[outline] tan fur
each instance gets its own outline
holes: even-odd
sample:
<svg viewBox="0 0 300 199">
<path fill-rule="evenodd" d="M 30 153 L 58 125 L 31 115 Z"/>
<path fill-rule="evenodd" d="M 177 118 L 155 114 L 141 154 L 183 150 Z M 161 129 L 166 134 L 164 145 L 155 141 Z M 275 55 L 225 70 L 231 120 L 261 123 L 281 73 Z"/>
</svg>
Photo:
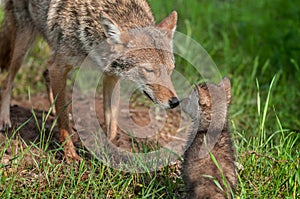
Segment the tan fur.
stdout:
<svg viewBox="0 0 300 199">
<path fill-rule="evenodd" d="M 47 91 L 48 97 L 50 104 L 51 105 L 53 105 L 55 101 L 53 94 L 52 87 L 51 89 L 50 81 L 49 70 L 45 70 L 43 73 L 43 75 L 45 82 Z M 55 107 L 52 107 L 52 114 L 55 115 L 56 113 Z"/>
<path fill-rule="evenodd" d="M 198 130 L 195 137 L 190 137 L 191 144 L 184 154 L 183 171 L 183 178 L 187 186 L 187 198 L 196 199 L 217 199 L 232 198 L 230 188 L 234 191 L 237 180 L 234 162 L 234 154 L 229 131 L 227 125 L 227 120 L 222 129 L 211 127 L 212 121 L 211 121 L 213 114 L 227 116 L 227 111 L 231 98 L 231 90 L 229 78 L 224 78 L 222 82 L 218 85 L 212 84 L 201 84 L 196 86 L 197 95 L 199 95 L 199 106 L 200 116 Z M 201 150 L 205 149 L 204 136 L 209 137 L 208 133 L 214 134 L 214 131 L 221 131 L 216 133 L 217 137 L 216 143 L 210 151 L 216 159 L 230 187 L 226 187 L 223 183 L 222 176 L 219 170 L 211 158 L 208 152 L 200 153 Z M 224 191 L 217 187 L 215 183 L 208 176 L 212 177 L 220 183 Z M 212 98 L 214 97 L 217 108 L 213 110 Z M 194 104 L 192 108 L 187 107 L 190 111 L 197 108 Z M 226 105 L 222 107 L 218 104 L 223 104 L 223 100 L 225 100 Z M 208 131 L 209 128 L 216 129 L 211 132 Z M 226 98 L 222 97 L 226 94 Z M 184 106 L 188 106 L 186 102 Z"/>
<path fill-rule="evenodd" d="M 48 66 L 51 87 L 48 91 L 53 91 L 53 96 L 50 100 L 56 97 L 55 107 L 58 117 L 58 125 L 60 129 L 61 142 L 65 142 L 65 154 L 67 159 L 81 159 L 76 153 L 72 142 L 68 141 L 71 133 L 68 117 L 67 104 L 65 90 L 67 74 L 74 66 L 78 66 L 91 51 L 100 44 L 104 43 L 108 45 L 107 51 L 108 57 L 115 57 L 114 61 L 104 68 L 104 103 L 105 117 L 109 139 L 113 140 L 117 132 L 117 115 L 119 103 L 119 97 L 111 94 L 118 93 L 118 83 L 120 78 L 128 79 L 137 83 L 143 92 L 155 102 L 167 108 L 173 108 L 180 104 L 171 82 L 171 75 L 174 68 L 174 60 L 172 48 L 172 39 L 177 20 L 177 13 L 173 12 L 159 24 L 155 26 L 155 21 L 148 3 L 144 0 L 21 0 L 5 0 L 5 18 L 1 28 L 0 40 L 0 60 L 1 68 L 8 68 L 8 75 L 2 87 L 1 99 L 0 128 L 11 127 L 9 106 L 13 81 L 22 61 L 36 37 L 36 33 L 42 34 L 52 50 L 52 56 Z M 99 57 L 93 57 L 96 64 Z M 6 50 L 1 50 L 4 46 Z M 116 93 L 112 89 L 116 89 Z"/>
<path fill-rule="evenodd" d="M 172 98 L 174 96 L 174 92 L 175 92 L 172 88 L 172 90 L 159 84 L 155 84 L 155 83 L 148 86 L 153 90 L 153 92 L 154 94 L 158 100 L 163 101 L 163 100 Z"/>
</svg>

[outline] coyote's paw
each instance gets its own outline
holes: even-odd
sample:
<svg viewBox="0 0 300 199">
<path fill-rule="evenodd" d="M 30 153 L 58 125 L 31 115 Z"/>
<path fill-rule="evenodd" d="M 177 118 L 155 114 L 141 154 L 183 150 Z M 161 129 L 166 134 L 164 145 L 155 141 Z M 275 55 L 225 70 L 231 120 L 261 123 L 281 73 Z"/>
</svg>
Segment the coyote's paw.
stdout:
<svg viewBox="0 0 300 199">
<path fill-rule="evenodd" d="M 75 148 L 72 142 L 68 142 L 70 143 L 66 143 L 65 147 L 64 145 L 64 150 L 65 158 L 68 164 L 70 164 L 70 163 L 75 161 L 76 162 L 80 162 L 82 159 L 76 152 Z"/>
<path fill-rule="evenodd" d="M 8 128 L 11 128 L 12 127 L 9 115 L 8 116 L 6 115 L 0 115 L 0 131 L 4 131 Z"/>
<path fill-rule="evenodd" d="M 110 142 L 114 140 L 115 139 L 117 135 L 117 131 L 116 130 L 114 131 L 110 131 L 109 133 L 109 137 L 108 138 Z"/>
<path fill-rule="evenodd" d="M 118 128 L 116 124 L 111 123 L 110 127 L 109 128 L 108 130 L 107 128 L 107 134 L 109 141 L 113 141 L 116 137 L 117 136 Z"/>
</svg>

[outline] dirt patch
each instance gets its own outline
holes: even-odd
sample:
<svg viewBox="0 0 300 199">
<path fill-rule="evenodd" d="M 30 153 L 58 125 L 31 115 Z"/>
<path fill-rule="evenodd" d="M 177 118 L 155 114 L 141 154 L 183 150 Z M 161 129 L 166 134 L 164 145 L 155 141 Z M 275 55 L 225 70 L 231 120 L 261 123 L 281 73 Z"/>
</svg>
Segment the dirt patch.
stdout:
<svg viewBox="0 0 300 199">
<path fill-rule="evenodd" d="M 182 121 L 184 116 L 181 112 L 179 107 L 175 109 L 166 111 L 156 108 L 150 108 L 144 100 L 143 98 L 142 102 L 131 101 L 129 106 L 121 103 L 119 118 L 120 129 L 116 138 L 113 142 L 114 145 L 128 151 L 138 150 L 141 145 L 145 145 L 155 148 L 167 145 L 176 139 L 179 131 L 182 130 Z M 41 140 L 48 140 L 49 149 L 58 148 L 58 129 L 55 123 L 55 116 L 49 113 L 49 109 L 50 105 L 46 96 L 32 96 L 30 100 L 22 99 L 13 100 L 11 108 L 11 120 L 13 128 L 6 132 L 7 137 L 20 138 L 27 144 L 33 143 L 37 144 L 41 144 Z M 103 115 L 103 102 L 102 97 L 97 97 L 95 101 L 95 107 L 92 106 L 84 96 L 82 96 L 73 101 L 73 106 L 76 107 L 76 110 L 84 113 L 95 112 L 97 118 L 97 122 L 100 124 L 101 128 L 105 129 Z M 73 121 L 71 122 L 74 126 L 74 130 L 86 131 L 85 127 L 88 127 L 92 125 L 91 121 L 95 121 L 94 114 L 87 114 L 76 122 L 76 126 Z M 5 139 L 1 138 L 2 146 Z M 72 111 L 72 105 L 68 108 Z M 81 143 L 75 143 L 78 147 Z"/>
</svg>

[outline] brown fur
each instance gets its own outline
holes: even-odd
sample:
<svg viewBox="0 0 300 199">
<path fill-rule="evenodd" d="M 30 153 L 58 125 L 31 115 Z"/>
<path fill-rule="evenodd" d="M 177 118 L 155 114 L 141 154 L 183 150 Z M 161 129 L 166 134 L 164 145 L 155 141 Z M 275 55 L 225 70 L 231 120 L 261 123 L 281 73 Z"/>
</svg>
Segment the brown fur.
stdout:
<svg viewBox="0 0 300 199">
<path fill-rule="evenodd" d="M 49 76 L 51 87 L 48 91 L 53 91 L 53 97 L 56 97 L 55 108 L 58 115 L 58 123 L 61 141 L 65 143 L 65 154 L 67 159 L 80 160 L 70 139 L 71 131 L 68 118 L 67 105 L 65 90 L 67 74 L 74 66 L 78 66 L 88 54 L 101 44 L 108 47 L 101 51 L 101 56 L 91 57 L 96 64 L 101 59 L 105 60 L 116 59 L 111 63 L 101 67 L 104 71 L 104 103 L 105 119 L 108 138 L 113 140 L 117 132 L 117 118 L 119 102 L 119 96 L 112 97 L 113 89 L 117 89 L 118 94 L 120 77 L 136 82 L 146 95 L 155 102 L 167 108 L 173 108 L 180 104 L 171 81 L 171 74 L 174 68 L 174 60 L 172 48 L 172 39 L 177 20 L 177 13 L 173 12 L 159 24 L 155 26 L 155 21 L 148 3 L 144 0 L 21 0 L 5 0 L 5 18 L 1 28 L 0 41 L 0 47 L 6 49 L 0 51 L 0 63 L 2 68 L 8 68 L 8 75 L 2 87 L 1 99 L 0 126 L 1 130 L 11 126 L 9 108 L 12 86 L 15 76 L 22 63 L 22 61 L 36 37 L 36 33 L 41 34 L 48 43 L 52 51 L 52 56 L 49 61 Z M 160 90 L 165 90 L 170 89 L 169 95 L 160 95 Z M 152 84 L 157 84 L 156 90 L 152 90 Z"/>
<path fill-rule="evenodd" d="M 198 106 L 193 105 L 189 102 L 185 108 L 188 113 L 193 109 L 197 110 L 197 106 L 199 110 L 199 125 L 195 138 L 191 135 L 190 140 L 191 144 L 184 154 L 183 171 L 183 178 L 187 186 L 188 198 L 195 199 L 212 199 L 231 198 L 230 188 L 224 186 L 221 173 L 211 158 L 204 143 L 204 138 L 206 137 L 208 142 L 210 134 L 217 136 L 215 145 L 209 150 L 216 159 L 230 187 L 234 191 L 237 180 L 235 171 L 234 158 L 234 152 L 232 146 L 229 130 L 227 124 L 227 110 L 231 99 L 230 82 L 228 78 L 224 78 L 222 82 L 218 85 L 212 84 L 201 84 L 196 87 L 195 91 L 199 97 Z M 221 117 L 225 117 L 225 124 L 222 125 L 223 121 L 218 121 L 222 124 L 216 128 L 210 126 L 212 123 L 212 118 L 214 114 L 217 115 L 224 115 Z M 210 176 L 217 180 L 221 185 L 224 191 L 217 187 L 215 183 L 207 176 Z M 215 109 L 212 108 L 215 103 L 217 103 Z M 212 131 L 209 130 L 211 127 Z M 213 97 L 215 101 L 213 102 Z"/>
<path fill-rule="evenodd" d="M 11 1 L 8 1 L 5 5 L 5 10 L 6 10 L 4 19 L 2 23 L 2 26 L 7 28 L 0 30 L 0 59 L 0 69 L 3 70 L 8 68 L 9 62 L 11 58 L 11 52 L 13 48 L 14 44 L 14 39 L 16 32 L 16 23 L 13 14 L 13 6 Z"/>
</svg>

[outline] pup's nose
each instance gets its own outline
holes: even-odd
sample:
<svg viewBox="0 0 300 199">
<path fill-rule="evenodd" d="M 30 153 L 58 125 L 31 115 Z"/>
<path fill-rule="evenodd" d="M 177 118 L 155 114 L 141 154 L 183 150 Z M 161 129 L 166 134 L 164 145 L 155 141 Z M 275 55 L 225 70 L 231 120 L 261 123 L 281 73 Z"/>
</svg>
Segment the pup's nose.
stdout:
<svg viewBox="0 0 300 199">
<path fill-rule="evenodd" d="M 180 102 L 178 98 L 176 97 L 172 97 L 171 101 L 170 99 L 169 101 L 169 105 L 171 109 L 172 109 L 178 106 Z"/>
</svg>

